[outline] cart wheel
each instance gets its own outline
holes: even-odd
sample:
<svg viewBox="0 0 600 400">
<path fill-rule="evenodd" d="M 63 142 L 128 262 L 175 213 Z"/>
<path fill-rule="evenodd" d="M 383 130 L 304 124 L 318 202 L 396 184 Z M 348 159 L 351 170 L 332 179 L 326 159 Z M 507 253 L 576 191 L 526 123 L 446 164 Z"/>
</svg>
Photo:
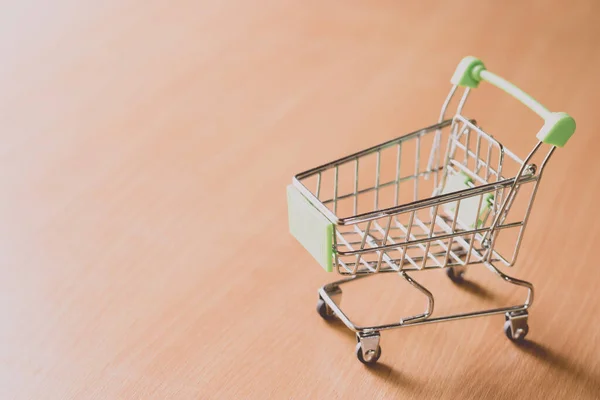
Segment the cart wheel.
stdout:
<svg viewBox="0 0 600 400">
<path fill-rule="evenodd" d="M 447 268 L 446 272 L 451 281 L 458 284 L 462 283 L 464 280 L 464 272 L 460 272 L 456 271 L 453 267 L 448 267 L 450 268 Z"/>
<path fill-rule="evenodd" d="M 362 350 L 361 343 L 357 343 L 356 347 L 355 348 L 355 353 L 357 357 L 360 362 L 366 365 L 371 365 L 376 363 L 380 357 L 381 355 L 381 347 L 377 345 L 377 349 L 376 352 L 372 350 L 369 352 L 367 352 L 368 360 L 364 358 Z"/>
<path fill-rule="evenodd" d="M 525 325 L 521 328 L 517 330 L 517 333 L 513 332 L 511 325 L 511 321 L 507 320 L 504 325 L 504 330 L 506 335 L 511 341 L 518 342 L 522 342 L 525 338 L 525 337 L 528 333 L 529 329 L 528 325 Z"/>
<path fill-rule="evenodd" d="M 317 309 L 318 314 L 325 320 L 329 321 L 334 319 L 335 315 L 331 309 L 325 302 L 323 299 L 319 298 L 316 309 Z"/>
</svg>

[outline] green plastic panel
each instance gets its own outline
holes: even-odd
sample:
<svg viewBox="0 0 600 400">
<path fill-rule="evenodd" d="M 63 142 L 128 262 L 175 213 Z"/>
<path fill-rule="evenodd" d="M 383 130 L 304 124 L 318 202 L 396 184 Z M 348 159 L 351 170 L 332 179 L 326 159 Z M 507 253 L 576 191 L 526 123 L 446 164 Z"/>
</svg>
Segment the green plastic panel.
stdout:
<svg viewBox="0 0 600 400">
<path fill-rule="evenodd" d="M 458 213 L 458 220 L 472 228 L 481 227 L 485 218 L 491 209 L 493 202 L 493 193 L 488 193 L 484 195 L 480 210 L 479 215 L 476 215 L 479 206 L 480 196 L 474 196 L 461 200 L 460 207 Z M 472 178 L 461 172 L 447 177 L 446 184 L 442 193 L 445 194 L 467 189 L 473 187 Z M 453 202 L 444 204 L 444 210 L 450 215 L 454 215 L 456 208 L 456 202 Z"/>
<path fill-rule="evenodd" d="M 289 231 L 319 263 L 327 272 L 333 272 L 333 240 L 334 228 L 333 224 L 306 199 L 293 185 L 288 185 L 287 190 L 288 211 Z"/>
</svg>

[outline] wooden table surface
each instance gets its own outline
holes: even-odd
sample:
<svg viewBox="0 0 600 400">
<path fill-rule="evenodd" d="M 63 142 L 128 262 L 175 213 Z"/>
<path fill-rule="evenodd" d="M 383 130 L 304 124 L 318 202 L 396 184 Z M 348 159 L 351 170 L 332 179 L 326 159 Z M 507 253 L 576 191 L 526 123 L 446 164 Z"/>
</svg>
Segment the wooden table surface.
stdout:
<svg viewBox="0 0 600 400">
<path fill-rule="evenodd" d="M 600 274 L 596 254 L 600 231 L 595 205 L 600 194 L 598 94 L 600 87 L 600 3 L 594 1 L 506 3 L 471 1 L 405 4 L 395 1 L 202 1 L 112 0 L 93 2 L 4 1 L 0 18 L 0 182 L 2 187 L 0 239 L 0 398 L 8 399 L 449 398 L 600 398 Z M 571 112 L 579 124 L 575 137 L 553 157 L 540 188 L 518 265 L 510 273 L 536 283 L 536 301 L 531 313 L 529 341 L 519 347 L 504 338 L 502 315 L 385 332 L 382 337 L 383 355 L 377 368 L 364 368 L 353 355 L 355 339 L 341 324 L 323 322 L 315 312 L 316 288 L 338 277 L 324 272 L 288 233 L 285 188 L 295 173 L 435 122 L 457 61 L 469 53 L 482 58 L 491 69 L 513 80 L 554 110 Z M 533 146 L 540 120 L 514 100 L 492 88 L 481 88 L 472 110 L 484 127 L 522 156 Z M 464 290 L 455 288 L 441 272 L 423 273 L 423 282 L 437 296 L 436 312 L 481 308 L 517 300 L 522 293 L 497 283 L 487 272 L 474 267 Z M 397 321 L 404 308 L 423 301 L 392 276 L 374 277 L 345 292 L 344 303 L 360 321 Z"/>
</svg>

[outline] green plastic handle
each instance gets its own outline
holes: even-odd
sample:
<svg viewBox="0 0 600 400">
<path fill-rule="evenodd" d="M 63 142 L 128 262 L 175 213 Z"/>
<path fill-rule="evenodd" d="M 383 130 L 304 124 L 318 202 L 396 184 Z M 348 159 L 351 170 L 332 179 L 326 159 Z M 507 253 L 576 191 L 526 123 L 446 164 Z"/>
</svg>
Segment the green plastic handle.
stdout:
<svg viewBox="0 0 600 400">
<path fill-rule="evenodd" d="M 563 147 L 575 131 L 576 127 L 575 120 L 565 112 L 551 112 L 531 96 L 513 84 L 501 77 L 487 70 L 482 61 L 469 55 L 461 60 L 450 82 L 461 87 L 477 88 L 481 81 L 485 81 L 501 89 L 515 98 L 532 110 L 544 120 L 544 125 L 538 133 L 537 137 L 540 141 L 554 146 Z"/>
</svg>

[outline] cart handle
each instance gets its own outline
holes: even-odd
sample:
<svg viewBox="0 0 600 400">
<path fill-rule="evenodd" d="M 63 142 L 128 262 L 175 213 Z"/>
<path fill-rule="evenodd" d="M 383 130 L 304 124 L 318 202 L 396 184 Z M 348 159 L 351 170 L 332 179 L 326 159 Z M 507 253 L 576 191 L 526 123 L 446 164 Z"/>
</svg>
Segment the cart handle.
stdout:
<svg viewBox="0 0 600 400">
<path fill-rule="evenodd" d="M 563 147 L 575 131 L 576 127 L 575 121 L 569 114 L 562 112 L 551 112 L 531 96 L 513 84 L 501 77 L 487 70 L 482 61 L 472 56 L 469 56 L 462 59 L 451 79 L 451 83 L 455 85 L 471 88 L 477 88 L 481 80 L 486 81 L 509 94 L 518 100 L 532 110 L 544 120 L 544 124 L 540 131 L 536 135 L 539 140 L 543 142 L 554 146 Z"/>
</svg>

